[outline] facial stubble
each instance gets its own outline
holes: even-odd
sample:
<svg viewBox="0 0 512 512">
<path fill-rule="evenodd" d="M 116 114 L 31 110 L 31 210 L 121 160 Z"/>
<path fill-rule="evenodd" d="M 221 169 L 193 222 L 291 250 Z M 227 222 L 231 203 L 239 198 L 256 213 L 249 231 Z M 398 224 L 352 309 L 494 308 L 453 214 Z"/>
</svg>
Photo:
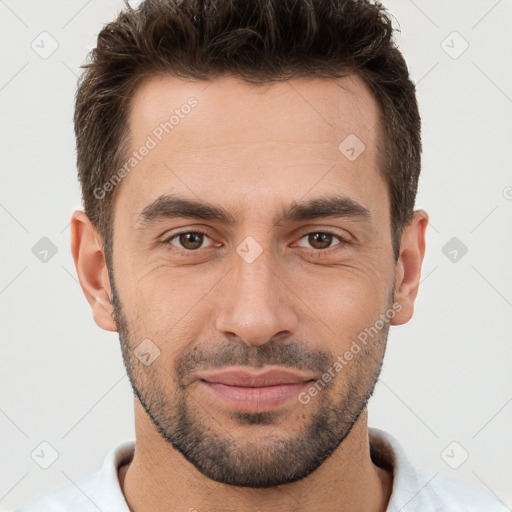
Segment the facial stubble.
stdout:
<svg viewBox="0 0 512 512">
<path fill-rule="evenodd" d="M 334 364 L 336 357 L 327 351 L 309 348 L 301 343 L 286 343 L 273 339 L 262 345 L 249 347 L 244 343 L 234 343 L 218 348 L 190 344 L 189 349 L 176 359 L 172 372 L 156 361 L 146 367 L 135 355 L 134 351 L 140 341 L 125 315 L 112 276 L 109 271 L 111 281 L 113 313 L 119 335 L 124 363 L 134 393 L 163 439 L 205 476 L 218 482 L 241 487 L 266 488 L 291 483 L 306 477 L 318 468 L 338 447 L 348 435 L 368 403 L 379 377 L 386 346 L 389 324 L 385 324 L 375 337 L 357 353 L 347 366 L 318 392 L 307 405 L 297 403 L 294 407 L 306 409 L 306 414 L 297 415 L 306 419 L 295 435 L 284 436 L 277 433 L 282 411 L 273 411 L 252 413 L 239 411 L 228 413 L 221 418 L 213 410 L 202 405 L 189 390 L 191 372 L 208 367 L 218 368 L 239 365 L 255 368 L 276 365 L 309 370 L 321 374 Z M 267 429 L 266 436 L 251 440 L 251 428 Z M 238 430 L 246 435 L 237 435 L 229 430 L 229 422 L 235 422 Z M 346 379 L 342 394 L 334 384 L 339 378 Z M 165 345 L 173 340 L 166 339 L 155 343 L 165 350 Z M 392 301 L 392 293 L 388 305 L 389 311 Z"/>
</svg>

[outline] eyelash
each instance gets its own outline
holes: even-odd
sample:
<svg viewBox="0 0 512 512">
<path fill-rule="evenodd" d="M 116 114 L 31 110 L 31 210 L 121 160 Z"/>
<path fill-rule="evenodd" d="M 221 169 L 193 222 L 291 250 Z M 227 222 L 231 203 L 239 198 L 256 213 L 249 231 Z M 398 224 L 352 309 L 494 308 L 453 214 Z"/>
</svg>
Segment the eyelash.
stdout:
<svg viewBox="0 0 512 512">
<path fill-rule="evenodd" d="M 325 249 L 318 249 L 303 247 L 305 249 L 319 257 L 334 250 L 340 250 L 342 247 L 351 244 L 348 240 L 338 234 L 328 230 L 320 230 L 316 231 L 309 231 L 302 234 L 299 239 L 300 240 L 311 234 L 324 234 L 331 235 L 339 240 L 339 243 Z M 201 234 L 209 238 L 210 238 L 207 233 L 199 229 L 195 230 L 186 230 L 175 233 L 160 242 L 168 249 L 177 252 L 183 255 L 188 255 L 195 254 L 201 250 L 202 248 L 191 250 L 181 248 L 176 246 L 168 247 L 172 245 L 170 242 L 181 235 L 193 233 L 194 234 Z M 213 247 L 203 249 L 213 249 Z"/>
<path fill-rule="evenodd" d="M 334 232 L 329 230 L 319 230 L 317 231 L 308 231 L 300 235 L 299 241 L 305 237 L 312 234 L 323 234 L 330 235 L 338 239 L 339 242 L 325 249 L 317 249 L 305 247 L 301 247 L 318 257 L 321 257 L 332 252 L 341 250 L 342 249 L 350 244 L 349 240 Z"/>
</svg>

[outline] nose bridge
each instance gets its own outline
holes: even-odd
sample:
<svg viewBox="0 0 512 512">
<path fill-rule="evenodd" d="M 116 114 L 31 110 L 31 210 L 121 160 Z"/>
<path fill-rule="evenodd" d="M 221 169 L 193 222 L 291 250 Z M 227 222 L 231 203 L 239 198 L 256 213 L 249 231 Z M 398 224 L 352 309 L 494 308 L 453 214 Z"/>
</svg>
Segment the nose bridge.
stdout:
<svg viewBox="0 0 512 512">
<path fill-rule="evenodd" d="M 278 276 L 279 271 L 270 249 L 262 250 L 254 260 L 238 253 L 244 249 L 252 250 L 250 240 L 246 246 L 243 241 L 233 256 L 232 267 L 220 309 L 217 314 L 216 325 L 218 331 L 224 334 L 231 333 L 236 335 L 250 345 L 260 345 L 265 343 L 282 331 L 293 333 L 297 326 L 297 316 L 285 290 L 286 286 L 281 281 Z"/>
<path fill-rule="evenodd" d="M 245 304 L 258 304 L 270 307 L 277 303 L 276 290 L 276 275 L 275 262 L 269 257 L 262 254 L 254 261 L 250 263 L 244 260 L 235 263 L 234 268 L 233 278 L 237 293 Z"/>
</svg>

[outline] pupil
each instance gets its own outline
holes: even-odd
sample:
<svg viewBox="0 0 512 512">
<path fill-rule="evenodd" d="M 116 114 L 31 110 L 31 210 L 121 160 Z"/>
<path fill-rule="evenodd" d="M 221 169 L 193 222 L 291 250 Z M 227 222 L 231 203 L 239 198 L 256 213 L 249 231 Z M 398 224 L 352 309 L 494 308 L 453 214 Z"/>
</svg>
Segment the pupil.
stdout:
<svg viewBox="0 0 512 512">
<path fill-rule="evenodd" d="M 200 247 L 202 243 L 202 234 L 198 233 L 185 233 L 180 236 L 180 242 L 182 246 L 188 249 L 196 249 Z"/>
<path fill-rule="evenodd" d="M 330 243 L 331 243 L 332 235 L 331 235 L 327 233 L 313 233 L 315 234 L 309 236 L 310 240 L 309 241 L 311 245 L 315 247 L 315 245 L 319 243 L 320 247 L 316 247 L 317 248 L 325 248 L 329 247 Z"/>
</svg>

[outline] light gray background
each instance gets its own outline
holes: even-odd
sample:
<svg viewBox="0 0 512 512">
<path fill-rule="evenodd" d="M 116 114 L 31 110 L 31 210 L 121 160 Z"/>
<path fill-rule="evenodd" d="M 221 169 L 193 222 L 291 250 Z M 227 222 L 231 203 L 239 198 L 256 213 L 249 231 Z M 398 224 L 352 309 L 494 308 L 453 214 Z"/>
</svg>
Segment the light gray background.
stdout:
<svg viewBox="0 0 512 512">
<path fill-rule="evenodd" d="M 405 326 L 392 328 L 382 376 L 370 405 L 370 425 L 385 429 L 397 437 L 417 465 L 432 472 L 451 475 L 493 492 L 512 508 L 512 444 L 510 437 L 512 418 L 511 332 L 512 324 L 512 199 L 512 82 L 510 21 L 512 17 L 511 0 L 451 1 L 390 0 L 385 3 L 402 28 L 397 38 L 417 86 L 423 122 L 424 157 L 417 206 L 429 211 L 428 246 L 414 320 Z M 134 438 L 131 389 L 122 364 L 117 335 L 97 328 L 77 280 L 69 246 L 69 221 L 72 211 L 81 205 L 76 175 L 72 115 L 78 70 L 103 24 L 112 19 L 123 4 L 118 0 L 61 1 L 0 1 L 1 37 L 0 99 L 1 113 L 2 184 L 0 192 L 1 257 L 0 274 L 1 331 L 0 464 L 0 509 L 8 510 L 43 492 L 77 480 L 99 468 L 107 452 L 119 441 Z M 60 455 L 47 470 L 39 467 L 30 455 L 44 441 L 50 443 Z M 43 263 L 31 251 L 42 237 L 49 237 L 58 252 Z M 453 236 L 469 249 L 465 255 L 455 246 L 442 249 Z M 52 38 L 59 44 L 55 52 L 43 59 L 39 53 L 52 50 Z M 461 462 L 466 450 L 470 457 L 457 469 L 450 468 Z"/>
</svg>

